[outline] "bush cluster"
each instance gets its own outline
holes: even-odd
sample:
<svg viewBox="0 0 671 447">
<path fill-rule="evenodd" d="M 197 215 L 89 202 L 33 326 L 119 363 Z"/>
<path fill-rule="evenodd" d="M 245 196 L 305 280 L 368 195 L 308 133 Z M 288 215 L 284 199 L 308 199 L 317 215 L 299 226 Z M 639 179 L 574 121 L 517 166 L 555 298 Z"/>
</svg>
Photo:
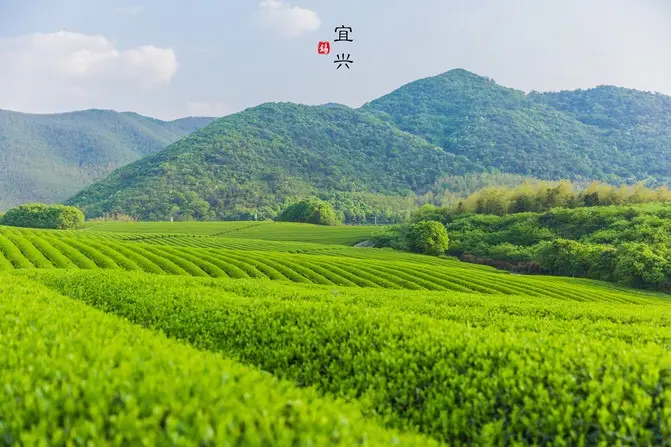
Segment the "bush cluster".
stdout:
<svg viewBox="0 0 671 447">
<path fill-rule="evenodd" d="M 455 205 L 439 208 L 429 205 L 423 207 L 415 212 L 415 220 L 420 220 L 423 213 L 441 214 L 445 219 L 458 214 L 467 213 L 503 215 L 527 212 L 545 212 L 557 207 L 572 208 L 638 204 L 656 202 L 671 203 L 671 192 L 666 185 L 655 189 L 645 187 L 643 183 L 616 186 L 598 182 L 594 182 L 584 188 L 565 180 L 556 183 L 539 181 L 527 182 L 514 187 L 502 186 L 496 186 L 483 188 L 469 195 L 465 199 L 458 201 Z"/>
<path fill-rule="evenodd" d="M 616 205 L 604 207 L 557 208 L 545 212 L 531 212 L 502 215 L 468 213 L 444 215 L 434 208 L 425 207 L 417 213 L 416 219 L 443 221 L 450 236 L 449 254 L 466 260 L 527 273 L 547 273 L 556 275 L 582 277 L 621 283 L 629 286 L 671 291 L 671 205 L 659 203 L 636 205 Z"/>
<path fill-rule="evenodd" d="M 21 205 L 11 209 L 1 218 L 0 224 L 10 226 L 36 228 L 59 229 L 75 229 L 82 225 L 84 221 L 84 214 L 77 208 L 72 206 L 58 205 L 49 205 L 36 203 Z"/>
</svg>

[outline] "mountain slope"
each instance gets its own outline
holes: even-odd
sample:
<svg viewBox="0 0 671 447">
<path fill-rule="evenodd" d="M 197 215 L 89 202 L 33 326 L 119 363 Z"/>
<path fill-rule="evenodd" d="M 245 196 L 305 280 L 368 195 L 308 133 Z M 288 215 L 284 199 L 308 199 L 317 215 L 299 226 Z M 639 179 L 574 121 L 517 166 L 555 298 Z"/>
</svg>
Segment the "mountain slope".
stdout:
<svg viewBox="0 0 671 447">
<path fill-rule="evenodd" d="M 610 101 L 605 101 L 598 114 L 601 121 L 595 119 L 591 102 L 581 91 L 558 94 L 529 94 L 500 86 L 491 80 L 463 70 L 453 70 L 441 75 L 413 82 L 363 106 L 363 110 L 375 113 L 406 131 L 419 135 L 449 152 L 466 156 L 483 170 L 494 168 L 503 172 L 534 176 L 549 179 L 597 179 L 614 182 L 628 182 L 647 179 L 654 176 L 663 181 L 671 180 L 671 141 L 668 137 L 671 119 L 671 98 L 624 89 L 610 89 Z M 631 128 L 629 121 L 637 123 L 637 134 L 625 135 Z M 629 107 L 613 108 L 612 103 L 626 103 Z M 613 128 L 625 131 L 612 132 Z"/>
<path fill-rule="evenodd" d="M 70 203 L 83 207 L 89 217 L 118 210 L 143 219 L 190 218 L 246 218 L 257 213 L 266 217 L 275 216 L 283 203 L 311 193 L 331 197 L 340 193 L 370 193 L 393 196 L 441 189 L 441 177 L 488 172 L 513 174 L 544 179 L 601 180 L 616 183 L 645 180 L 655 184 L 671 180 L 671 97 L 615 88 L 545 94 L 529 94 L 500 86 L 491 80 L 463 70 L 453 70 L 441 75 L 413 82 L 356 110 L 334 103 L 310 107 L 291 104 L 266 104 L 219 120 L 153 156 L 114 172 L 110 177 L 75 196 Z"/>
<path fill-rule="evenodd" d="M 638 178 L 659 177 L 669 180 L 671 169 L 671 97 L 663 95 L 610 86 L 601 86 L 594 89 L 533 94 L 532 98 L 571 115 L 584 124 L 600 129 L 605 138 L 612 142 L 616 154 L 624 154 L 627 159 L 627 166 L 632 174 Z"/>
<path fill-rule="evenodd" d="M 260 210 L 262 215 L 273 215 L 282 201 L 308 194 L 356 191 L 395 195 L 424 191 L 445 172 L 460 174 L 475 169 L 465 158 L 448 153 L 418 137 L 401 131 L 367 113 L 341 106 L 320 107 L 283 103 L 263 105 L 220 119 L 172 145 L 165 150 L 116 171 L 103 181 L 87 188 L 68 202 L 81 207 L 91 217 L 105 212 L 122 211 L 144 219 L 189 218 L 225 218 L 251 210 Z"/>
<path fill-rule="evenodd" d="M 187 134 L 208 124 L 214 118 L 192 118 L 166 122 L 131 113 L 120 113 L 104 110 L 91 110 L 59 114 L 37 115 L 0 110 L 0 210 L 28 201 L 58 202 L 64 200 L 89 184 L 102 178 L 116 168 L 158 151 Z"/>
</svg>

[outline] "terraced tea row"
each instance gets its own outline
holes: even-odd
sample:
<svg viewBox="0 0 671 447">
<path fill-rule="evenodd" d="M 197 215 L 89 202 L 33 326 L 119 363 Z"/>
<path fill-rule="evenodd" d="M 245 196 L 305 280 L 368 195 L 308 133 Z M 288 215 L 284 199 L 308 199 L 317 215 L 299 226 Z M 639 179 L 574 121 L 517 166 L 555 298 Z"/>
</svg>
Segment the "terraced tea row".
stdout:
<svg viewBox="0 0 671 447">
<path fill-rule="evenodd" d="M 241 230 L 250 226 L 265 225 L 269 224 L 269 222 L 231 221 L 233 222 L 94 222 L 86 224 L 86 231 L 122 234 L 126 233 L 143 234 L 147 233 L 162 234 L 174 234 L 201 235 L 224 234 L 229 232 Z"/>
<path fill-rule="evenodd" d="M 558 439 L 569 445 L 589 444 L 616 445 L 623 439 L 634 445 L 661 445 L 671 437 L 671 360 L 668 329 L 671 324 L 671 308 L 662 302 L 657 306 L 568 304 L 549 298 L 507 301 L 505 297 L 405 291 L 387 293 L 375 290 L 318 288 L 297 293 L 286 289 L 284 296 L 268 295 L 258 290 L 227 292 L 234 281 L 170 277 L 112 272 L 36 271 L 29 276 L 59 292 L 210 351 L 220 352 L 302 385 L 313 385 L 321 392 L 353 400 L 384 426 L 417 430 L 454 445 L 503 445 L 513 441 L 522 445 L 543 445 Z"/>
<path fill-rule="evenodd" d="M 158 233 L 142 232 L 138 233 L 122 232 L 118 233 L 91 231 L 61 231 L 0 227 L 0 234 L 11 234 L 23 236 L 54 237 L 70 237 L 86 239 L 123 241 L 128 242 L 141 242 L 149 244 L 182 247 L 205 248 L 216 248 L 238 250 L 275 251 L 293 253 L 306 253 L 329 254 L 364 259 L 375 259 L 393 261 L 403 261 L 426 264 L 443 265 L 447 262 L 454 264 L 456 260 L 421 255 L 388 249 L 364 249 L 332 244 L 326 245 L 307 242 L 277 241 L 258 239 L 237 238 L 214 236 L 199 234 L 171 233 Z M 459 263 L 467 268 L 477 268 L 493 272 L 498 271 L 491 267 L 480 265 Z"/>
<path fill-rule="evenodd" d="M 214 354 L 195 349 L 55 293 L 26 278 L 0 273 L 0 380 L 3 396 L 0 400 L 0 445 L 393 445 L 438 445 L 432 439 L 385 430 L 365 419 L 356 405 L 346 405 L 321 397 L 314 391 L 277 380 L 269 375 Z"/>
<path fill-rule="evenodd" d="M 148 222 L 128 223 L 124 222 L 94 223 L 87 226 L 88 231 L 115 233 L 151 233 L 223 236 L 232 238 L 259 239 L 274 241 L 291 241 L 326 244 L 330 245 L 334 244 L 353 245 L 358 242 L 366 239 L 380 227 L 372 226 L 322 226 L 305 224 L 281 222 L 250 222 Z"/>
<path fill-rule="evenodd" d="M 490 294 L 523 295 L 585 301 L 647 302 L 651 299 L 644 293 L 624 292 L 604 287 L 589 286 L 563 281 L 500 274 L 455 262 L 444 261 L 443 265 L 394 261 L 358 259 L 349 257 L 258 251 L 248 251 L 178 247 L 90 238 L 57 237 L 54 233 L 24 236 L 6 233 L 0 236 L 0 270 L 27 269 L 35 268 L 98 269 L 141 271 L 148 273 L 221 278 L 253 278 L 316 284 L 376 288 L 472 292 Z"/>
</svg>

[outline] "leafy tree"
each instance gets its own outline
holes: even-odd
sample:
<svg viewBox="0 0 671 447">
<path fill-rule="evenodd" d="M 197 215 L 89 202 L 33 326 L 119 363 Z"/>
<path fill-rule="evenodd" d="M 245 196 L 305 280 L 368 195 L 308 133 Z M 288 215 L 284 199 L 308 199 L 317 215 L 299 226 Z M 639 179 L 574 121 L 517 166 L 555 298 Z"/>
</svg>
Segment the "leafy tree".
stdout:
<svg viewBox="0 0 671 447">
<path fill-rule="evenodd" d="M 329 203 L 316 199 L 311 199 L 298 202 L 287 207 L 278 217 L 279 221 L 308 223 L 320 225 L 336 225 L 340 223 L 335 211 Z"/>
<path fill-rule="evenodd" d="M 439 255 L 443 254 L 448 250 L 449 244 L 449 238 L 446 229 L 440 222 L 432 221 L 422 221 L 412 225 L 406 235 L 408 248 L 412 251 L 432 255 Z"/>
</svg>

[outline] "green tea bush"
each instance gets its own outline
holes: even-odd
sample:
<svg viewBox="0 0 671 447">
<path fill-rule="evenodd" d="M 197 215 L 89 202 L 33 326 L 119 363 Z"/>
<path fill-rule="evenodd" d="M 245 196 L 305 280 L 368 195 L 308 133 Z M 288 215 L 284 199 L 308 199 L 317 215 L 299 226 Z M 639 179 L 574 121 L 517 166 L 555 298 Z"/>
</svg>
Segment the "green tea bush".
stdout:
<svg viewBox="0 0 671 447">
<path fill-rule="evenodd" d="M 357 406 L 322 398 L 313 389 L 299 389 L 288 383 L 215 354 L 200 351 L 58 295 L 26 279 L 0 273 L 0 380 L 3 396 L 0 400 L 0 446 L 25 445 L 195 445 L 206 446 L 239 445 L 287 446 L 302 445 L 434 446 L 436 442 L 428 438 L 385 430 L 364 418 Z"/>
<path fill-rule="evenodd" d="M 624 444 L 661 445 L 671 437 L 671 341 L 668 331 L 671 321 L 668 303 L 659 299 L 656 306 L 588 307 L 586 312 L 566 301 L 512 299 L 473 295 L 412 295 L 418 292 L 380 292 L 362 289 L 344 290 L 342 299 L 338 288 L 287 290 L 284 296 L 257 292 L 231 294 L 223 289 L 241 287 L 211 280 L 159 278 L 150 275 L 46 271 L 31 274 L 41 282 L 83 302 L 186 341 L 199 348 L 220 351 L 302 385 L 311 385 L 325 393 L 358 400 L 365 412 L 391 427 L 418 430 L 455 445 L 558 444 L 571 445 Z"/>
<path fill-rule="evenodd" d="M 48 205 L 36 203 L 23 205 L 10 209 L 0 220 L 0 224 L 9 226 L 37 228 L 62 229 L 60 230 L 79 228 L 84 222 L 84 214 L 77 208 L 72 206 L 58 205 Z"/>
</svg>

